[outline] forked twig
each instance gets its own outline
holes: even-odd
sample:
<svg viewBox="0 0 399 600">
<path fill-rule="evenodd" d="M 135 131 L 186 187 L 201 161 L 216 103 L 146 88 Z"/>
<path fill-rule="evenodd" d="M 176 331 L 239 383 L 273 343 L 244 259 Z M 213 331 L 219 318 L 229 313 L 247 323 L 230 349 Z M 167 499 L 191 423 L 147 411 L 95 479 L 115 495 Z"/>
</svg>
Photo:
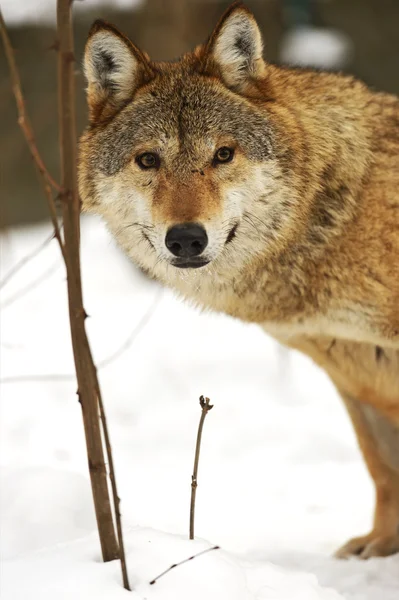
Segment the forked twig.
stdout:
<svg viewBox="0 0 399 600">
<path fill-rule="evenodd" d="M 196 445 L 194 465 L 192 478 L 191 489 L 190 516 L 190 532 L 189 536 L 190 540 L 194 540 L 195 511 L 196 492 L 198 484 L 198 478 L 197 480 L 202 434 L 203 427 L 206 415 L 214 407 L 210 403 L 210 399 L 203 396 L 201 396 L 199 400 L 202 411 L 198 429 Z"/>
<path fill-rule="evenodd" d="M 221 549 L 219 548 L 221 547 L 216 545 L 210 548 L 206 549 L 179 562 L 171 565 L 171 566 L 149 582 L 151 584 L 149 585 L 154 585 L 158 580 L 169 572 L 173 569 L 182 565 L 200 556 L 215 550 Z"/>
</svg>

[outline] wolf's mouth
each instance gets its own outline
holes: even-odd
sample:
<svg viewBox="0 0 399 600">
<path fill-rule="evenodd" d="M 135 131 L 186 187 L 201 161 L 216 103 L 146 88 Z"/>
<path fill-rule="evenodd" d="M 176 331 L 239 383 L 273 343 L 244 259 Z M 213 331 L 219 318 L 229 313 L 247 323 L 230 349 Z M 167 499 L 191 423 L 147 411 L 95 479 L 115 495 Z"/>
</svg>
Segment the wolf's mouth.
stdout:
<svg viewBox="0 0 399 600">
<path fill-rule="evenodd" d="M 193 259 L 187 260 L 175 260 L 175 261 L 171 263 L 174 267 L 181 268 L 199 268 L 207 265 L 210 261 L 202 258 L 197 260 L 192 258 Z"/>
</svg>

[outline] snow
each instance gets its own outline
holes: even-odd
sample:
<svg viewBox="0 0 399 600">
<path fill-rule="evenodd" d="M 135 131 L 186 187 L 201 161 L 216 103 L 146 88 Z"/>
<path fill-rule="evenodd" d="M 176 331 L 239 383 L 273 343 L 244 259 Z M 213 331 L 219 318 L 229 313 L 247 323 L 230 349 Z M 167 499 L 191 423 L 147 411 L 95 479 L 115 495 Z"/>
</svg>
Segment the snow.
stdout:
<svg viewBox="0 0 399 600">
<path fill-rule="evenodd" d="M 82 263 L 88 330 L 99 371 L 113 445 L 126 541 L 133 600 L 156 599 L 281 600 L 396 600 L 399 583 L 399 556 L 382 559 L 339 561 L 330 557 L 334 550 L 351 536 L 363 534 L 370 528 L 374 493 L 344 409 L 327 377 L 305 357 L 280 347 L 259 329 L 219 315 L 199 313 L 145 277 L 122 256 L 99 220 L 84 218 L 82 230 Z M 54 240 L 1 289 L 1 359 L 0 480 L 2 577 L 0 587 L 2 600 L 114 599 L 128 597 L 121 585 L 119 562 L 101 564 L 88 477 L 83 433 L 70 347 L 64 269 Z M 49 225 L 5 231 L 1 237 L 1 278 L 50 234 Z M 201 393 L 210 397 L 214 407 L 205 421 L 197 493 L 196 542 L 187 540 L 191 475 Z M 215 545 L 222 547 L 172 570 L 151 587 L 148 582 L 172 564 Z M 45 273 L 39 284 L 28 289 Z"/>
<path fill-rule="evenodd" d="M 203 600 L 218 600 L 222 599 L 235 600 L 339 600 L 343 597 L 332 590 L 321 589 L 313 575 L 298 573 L 287 574 L 283 569 L 264 563 L 249 562 L 236 558 L 222 550 L 214 551 L 178 567 L 150 586 L 150 581 L 168 567 L 171 561 L 179 561 L 209 547 L 208 543 L 201 541 L 190 542 L 181 537 L 145 529 L 133 529 L 128 532 L 127 541 L 129 563 L 134 566 L 130 583 L 135 592 L 129 596 L 134 600 L 174 600 L 178 599 Z M 3 598 L 33 598 L 32 592 L 41 589 L 40 598 L 48 598 L 85 600 L 89 598 L 110 599 L 129 598 L 119 583 L 119 566 L 117 562 L 101 565 L 94 538 L 67 545 L 60 545 L 47 552 L 37 553 L 28 561 L 24 558 L 12 561 L 5 572 L 3 584 Z M 21 571 L 25 576 L 16 589 L 15 582 L 19 580 Z"/>
</svg>

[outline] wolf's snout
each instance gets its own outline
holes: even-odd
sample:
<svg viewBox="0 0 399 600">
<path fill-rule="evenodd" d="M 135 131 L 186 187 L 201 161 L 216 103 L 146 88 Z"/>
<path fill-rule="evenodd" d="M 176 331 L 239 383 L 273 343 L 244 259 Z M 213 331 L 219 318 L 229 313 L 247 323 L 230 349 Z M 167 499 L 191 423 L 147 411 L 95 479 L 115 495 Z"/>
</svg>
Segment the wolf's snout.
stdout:
<svg viewBox="0 0 399 600">
<path fill-rule="evenodd" d="M 189 223 L 179 224 L 174 226 L 167 232 L 165 240 L 165 245 L 173 255 L 182 258 L 192 258 L 200 255 L 206 247 L 208 243 L 208 239 L 206 231 L 201 225 Z"/>
</svg>

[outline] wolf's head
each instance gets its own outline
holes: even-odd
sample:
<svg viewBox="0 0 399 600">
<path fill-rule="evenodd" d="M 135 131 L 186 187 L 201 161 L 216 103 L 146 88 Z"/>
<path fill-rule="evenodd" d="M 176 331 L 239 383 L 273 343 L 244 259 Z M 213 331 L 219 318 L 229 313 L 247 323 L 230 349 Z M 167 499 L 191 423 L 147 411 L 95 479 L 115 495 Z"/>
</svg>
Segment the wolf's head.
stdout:
<svg viewBox="0 0 399 600">
<path fill-rule="evenodd" d="M 296 201 L 287 167 L 290 152 L 279 126 L 285 107 L 276 106 L 268 78 L 268 68 L 263 61 L 261 36 L 253 15 L 241 5 L 233 5 L 222 18 L 207 43 L 173 63 L 154 63 L 111 25 L 98 21 L 92 26 L 86 48 L 84 66 L 88 83 L 89 127 L 81 139 L 80 152 L 80 192 L 85 209 L 103 215 L 119 243 L 136 262 L 155 276 L 170 282 L 183 272 L 190 277 L 220 274 L 241 267 L 260 253 L 275 252 L 277 247 L 290 237 L 286 233 L 301 222 L 301 210 Z"/>
</svg>

